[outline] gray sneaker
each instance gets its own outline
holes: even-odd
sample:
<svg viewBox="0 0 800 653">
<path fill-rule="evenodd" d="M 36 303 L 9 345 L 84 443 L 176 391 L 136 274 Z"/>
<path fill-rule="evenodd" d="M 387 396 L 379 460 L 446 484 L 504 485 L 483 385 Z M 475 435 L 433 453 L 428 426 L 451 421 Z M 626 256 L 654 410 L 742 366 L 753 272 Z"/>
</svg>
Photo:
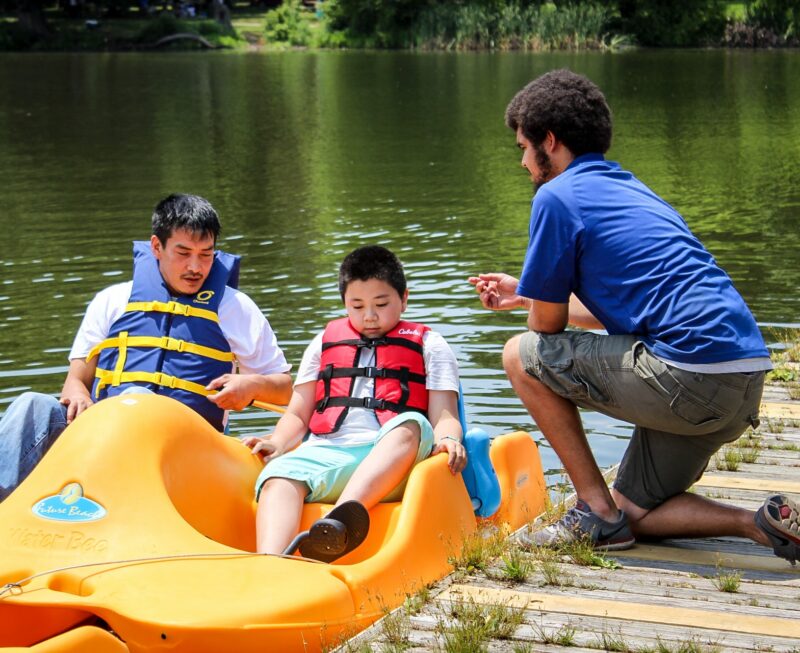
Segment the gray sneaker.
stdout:
<svg viewBox="0 0 800 653">
<path fill-rule="evenodd" d="M 774 495 L 766 499 L 762 507 L 756 512 L 755 523 L 769 538 L 774 551 L 775 555 L 787 559 L 793 566 L 800 558 L 800 517 L 797 503 L 784 495 Z"/>
<path fill-rule="evenodd" d="M 525 531 L 519 537 L 520 543 L 527 546 L 558 546 L 564 543 L 584 538 L 590 539 L 597 550 L 621 550 L 630 548 L 635 543 L 635 539 L 629 527 L 627 517 L 624 512 L 620 511 L 620 518 L 614 522 L 607 522 L 592 512 L 590 506 L 580 499 L 576 505 L 572 508 L 558 521 L 537 531 Z"/>
</svg>

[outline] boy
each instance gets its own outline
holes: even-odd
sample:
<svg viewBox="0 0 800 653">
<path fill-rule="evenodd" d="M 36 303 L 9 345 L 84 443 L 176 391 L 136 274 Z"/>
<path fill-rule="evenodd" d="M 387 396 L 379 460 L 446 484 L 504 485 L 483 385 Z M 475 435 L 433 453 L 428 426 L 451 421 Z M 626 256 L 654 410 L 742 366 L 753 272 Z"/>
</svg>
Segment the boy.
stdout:
<svg viewBox="0 0 800 653">
<path fill-rule="evenodd" d="M 433 454 L 447 451 L 449 470 L 456 475 L 467 463 L 457 409 L 459 381 L 456 357 L 441 336 L 424 325 L 400 320 L 409 297 L 402 265 L 393 253 L 380 246 L 365 246 L 350 253 L 341 263 L 338 287 L 348 316 L 331 322 L 308 346 L 301 362 L 290 403 L 271 437 L 250 437 L 243 442 L 267 464 L 256 482 L 257 510 L 257 552 L 281 554 L 299 530 L 303 502 L 359 502 L 369 509 L 384 498 L 397 499 L 402 495 L 406 477 L 415 464 Z M 308 439 L 292 450 L 309 433 Z"/>
</svg>

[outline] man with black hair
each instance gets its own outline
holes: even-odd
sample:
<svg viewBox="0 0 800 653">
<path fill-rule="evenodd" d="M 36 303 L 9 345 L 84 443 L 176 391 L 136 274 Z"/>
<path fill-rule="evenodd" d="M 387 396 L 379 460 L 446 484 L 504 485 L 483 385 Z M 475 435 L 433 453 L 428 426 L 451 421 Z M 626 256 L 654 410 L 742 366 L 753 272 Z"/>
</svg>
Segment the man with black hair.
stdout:
<svg viewBox="0 0 800 653">
<path fill-rule="evenodd" d="M 770 497 L 756 513 L 715 502 L 687 491 L 723 444 L 736 440 L 748 426 L 756 427 L 765 371 L 771 369 L 768 353 L 754 318 L 732 282 L 690 230 L 680 215 L 634 176 L 603 156 L 612 142 L 611 112 L 600 89 L 585 77 L 560 69 L 536 78 L 513 98 L 506 110 L 506 124 L 515 131 L 523 162 L 536 188 L 531 213 L 529 243 L 520 280 L 499 272 L 470 278 L 485 307 L 495 310 L 522 308 L 528 311 L 528 332 L 511 339 L 504 348 L 503 363 L 513 387 L 562 462 L 577 492 L 578 503 L 558 522 L 526 536 L 530 544 L 548 545 L 588 536 L 598 548 L 624 549 L 640 537 L 742 536 L 773 548 L 776 554 L 793 562 L 800 559 L 797 503 L 782 494 Z M 636 425 L 610 493 L 590 450 L 578 412 L 581 406 Z M 565 330 L 567 325 L 607 331 L 608 335 Z"/>
<path fill-rule="evenodd" d="M 257 399 L 275 403 L 287 403 L 291 392 L 290 368 L 265 317 L 250 298 L 234 288 L 238 283 L 239 258 L 214 249 L 221 228 L 217 213 L 207 200 L 193 195 L 171 194 L 154 208 L 150 242 L 134 242 L 134 271 L 132 281 L 111 286 L 97 294 L 89 305 L 69 355 L 70 365 L 59 401 L 49 395 L 28 392 L 11 404 L 0 422 L 0 500 L 4 499 L 29 473 L 64 429 L 95 401 L 127 392 L 153 392 L 172 397 L 194 409 L 219 431 L 225 430 L 228 409 L 241 409 Z"/>
</svg>

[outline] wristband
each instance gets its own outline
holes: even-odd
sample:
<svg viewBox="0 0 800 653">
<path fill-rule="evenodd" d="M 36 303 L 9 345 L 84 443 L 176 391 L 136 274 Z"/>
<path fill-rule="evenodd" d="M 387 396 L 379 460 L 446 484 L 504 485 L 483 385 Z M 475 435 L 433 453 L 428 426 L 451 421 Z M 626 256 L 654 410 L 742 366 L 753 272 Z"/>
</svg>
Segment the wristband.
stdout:
<svg viewBox="0 0 800 653">
<path fill-rule="evenodd" d="M 443 440 L 448 439 L 450 439 L 460 444 L 462 444 L 461 440 L 458 438 L 448 435 L 447 436 L 443 436 L 436 444 L 440 444 Z"/>
</svg>

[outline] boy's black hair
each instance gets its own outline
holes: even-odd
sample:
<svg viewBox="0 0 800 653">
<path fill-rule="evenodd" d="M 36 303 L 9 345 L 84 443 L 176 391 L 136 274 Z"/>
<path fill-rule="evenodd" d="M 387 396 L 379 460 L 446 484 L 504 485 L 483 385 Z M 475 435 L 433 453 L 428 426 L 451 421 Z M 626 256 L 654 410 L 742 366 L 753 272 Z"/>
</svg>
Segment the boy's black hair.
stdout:
<svg viewBox="0 0 800 653">
<path fill-rule="evenodd" d="M 506 125 L 515 131 L 520 127 L 524 136 L 534 145 L 540 145 L 550 130 L 576 157 L 588 153 L 606 153 L 610 147 L 612 135 L 612 119 L 610 109 L 603 94 L 597 86 L 587 78 L 566 69 L 559 69 L 547 73 L 535 79 L 518 92 L 507 106 L 505 117 Z"/>
<path fill-rule="evenodd" d="M 216 212 L 212 205 L 205 199 L 199 196 L 184 194 L 172 194 L 159 202 L 155 208 L 152 217 L 152 232 L 160 241 L 164 245 L 176 229 L 185 229 L 202 237 L 213 236 L 215 243 L 221 230 L 221 226 Z"/>
<path fill-rule="evenodd" d="M 396 290 L 401 297 L 405 294 L 407 286 L 402 264 L 393 252 L 382 246 L 371 245 L 358 248 L 346 256 L 340 265 L 339 274 L 339 291 L 343 301 L 347 286 L 354 280 L 366 281 L 372 279 L 376 279 L 386 282 Z"/>
</svg>

